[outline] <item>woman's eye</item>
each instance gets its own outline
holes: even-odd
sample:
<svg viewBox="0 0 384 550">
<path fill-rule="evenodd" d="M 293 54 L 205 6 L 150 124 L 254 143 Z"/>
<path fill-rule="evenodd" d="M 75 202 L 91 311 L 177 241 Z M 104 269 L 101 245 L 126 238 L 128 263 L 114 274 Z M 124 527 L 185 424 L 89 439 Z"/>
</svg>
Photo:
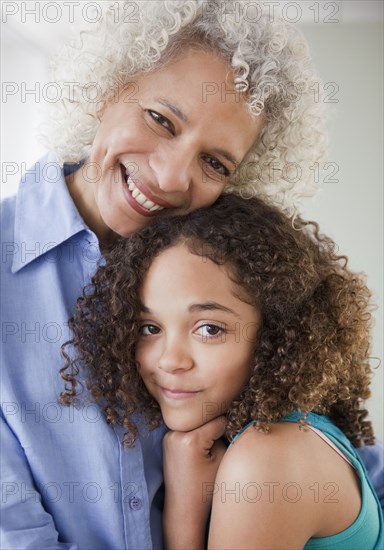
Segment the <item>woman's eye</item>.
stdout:
<svg viewBox="0 0 384 550">
<path fill-rule="evenodd" d="M 160 331 L 159 327 L 156 326 L 151 324 L 144 324 L 146 325 L 142 325 L 139 329 L 139 334 L 143 336 L 147 336 L 154 335 L 158 334 Z"/>
<path fill-rule="evenodd" d="M 225 332 L 224 328 L 220 326 L 212 324 L 204 324 L 199 327 L 198 330 L 199 335 L 203 337 L 203 339 L 214 338 L 223 335 Z"/>
<path fill-rule="evenodd" d="M 227 178 L 230 174 L 229 170 L 218 160 L 216 158 L 209 156 L 205 155 L 202 157 L 204 162 L 212 169 L 219 174 Z"/>
<path fill-rule="evenodd" d="M 159 113 L 155 111 L 151 110 L 148 109 L 147 111 L 151 118 L 159 125 L 163 127 L 167 130 L 173 135 L 175 134 L 175 128 L 173 124 L 165 117 Z"/>
</svg>

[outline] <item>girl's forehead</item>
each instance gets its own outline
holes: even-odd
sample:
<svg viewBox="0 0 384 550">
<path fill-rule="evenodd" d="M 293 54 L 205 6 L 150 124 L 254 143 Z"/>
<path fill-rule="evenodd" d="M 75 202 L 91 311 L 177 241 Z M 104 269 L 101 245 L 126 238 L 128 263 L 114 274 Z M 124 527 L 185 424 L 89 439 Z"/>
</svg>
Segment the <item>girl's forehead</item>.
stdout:
<svg viewBox="0 0 384 550">
<path fill-rule="evenodd" d="M 236 267 L 228 261 L 224 264 L 216 263 L 212 259 L 212 247 L 208 244 L 195 242 L 191 243 L 180 241 L 161 251 L 153 260 L 143 280 L 141 291 L 142 301 L 161 304 L 170 301 L 177 302 L 177 300 L 192 303 L 193 299 L 205 302 L 224 302 L 237 308 L 242 304 L 255 309 L 255 299 L 237 280 L 242 278 L 235 276 Z"/>
</svg>

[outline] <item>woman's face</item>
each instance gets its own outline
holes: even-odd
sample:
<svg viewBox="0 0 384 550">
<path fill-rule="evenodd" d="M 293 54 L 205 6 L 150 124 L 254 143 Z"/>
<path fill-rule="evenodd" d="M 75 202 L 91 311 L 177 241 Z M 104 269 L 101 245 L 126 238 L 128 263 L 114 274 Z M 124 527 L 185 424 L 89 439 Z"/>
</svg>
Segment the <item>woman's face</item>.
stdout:
<svg viewBox="0 0 384 550">
<path fill-rule="evenodd" d="M 92 217 L 90 225 L 100 235 L 111 231 L 126 236 L 146 225 L 152 217 L 184 214 L 205 205 L 212 204 L 222 192 L 228 179 L 257 138 L 262 126 L 262 117 L 255 118 L 248 112 L 244 97 L 235 91 L 232 72 L 228 66 L 211 53 L 192 50 L 162 68 L 140 77 L 117 96 L 107 103 L 101 114 L 101 121 L 88 162 L 81 171 L 88 181 L 88 215 Z"/>
<path fill-rule="evenodd" d="M 233 401 L 249 381 L 257 331 L 260 323 L 260 315 L 257 309 L 241 299 L 244 292 L 231 281 L 225 267 L 217 265 L 207 258 L 192 254 L 185 245 L 179 244 L 162 252 L 154 261 L 144 279 L 141 295 L 143 307 L 140 322 L 140 332 L 137 348 L 136 358 L 140 366 L 140 373 L 149 392 L 159 404 L 165 423 L 170 429 L 178 431 L 190 431 L 226 412 Z"/>
</svg>

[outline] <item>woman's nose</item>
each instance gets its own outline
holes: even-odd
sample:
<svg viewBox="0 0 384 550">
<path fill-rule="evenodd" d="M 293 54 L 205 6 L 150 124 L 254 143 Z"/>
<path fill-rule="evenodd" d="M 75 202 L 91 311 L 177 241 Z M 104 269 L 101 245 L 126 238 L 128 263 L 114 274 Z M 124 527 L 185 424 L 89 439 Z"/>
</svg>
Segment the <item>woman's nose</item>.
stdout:
<svg viewBox="0 0 384 550">
<path fill-rule="evenodd" d="M 190 189 L 192 181 L 193 161 L 194 155 L 189 145 L 180 143 L 176 143 L 176 139 L 168 142 L 160 144 L 150 158 L 149 163 L 156 179 L 159 187 L 163 192 L 171 193 L 175 193 L 179 192 L 184 193 Z"/>
<path fill-rule="evenodd" d="M 158 367 L 162 370 L 169 373 L 173 373 L 185 371 L 190 369 L 193 367 L 194 363 L 192 356 L 187 347 L 180 342 L 167 341 L 163 349 L 159 360 Z"/>
</svg>

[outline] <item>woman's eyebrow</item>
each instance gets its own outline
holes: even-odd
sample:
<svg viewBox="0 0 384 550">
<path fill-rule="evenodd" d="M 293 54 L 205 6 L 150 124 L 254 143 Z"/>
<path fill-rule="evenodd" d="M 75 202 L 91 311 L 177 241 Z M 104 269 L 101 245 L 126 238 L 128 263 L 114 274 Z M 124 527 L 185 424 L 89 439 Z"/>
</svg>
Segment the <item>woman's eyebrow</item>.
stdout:
<svg viewBox="0 0 384 550">
<path fill-rule="evenodd" d="M 164 98 L 156 98 L 155 101 L 166 107 L 178 118 L 185 123 L 189 123 L 189 120 L 185 113 L 182 111 L 180 107 L 175 104 Z M 213 148 L 212 151 L 222 156 L 234 165 L 235 169 L 240 163 L 240 161 L 236 160 L 233 155 L 224 149 L 220 148 Z"/>
<path fill-rule="evenodd" d="M 206 302 L 204 303 L 199 303 L 190 305 L 188 309 L 190 312 L 203 311 L 218 310 L 226 312 L 240 318 L 240 315 L 233 310 L 227 307 L 216 302 Z"/>
<path fill-rule="evenodd" d="M 156 98 L 155 101 L 166 107 L 177 117 L 182 121 L 186 123 L 190 123 L 188 118 L 182 110 L 175 104 L 164 98 Z"/>
<path fill-rule="evenodd" d="M 235 169 L 240 163 L 240 161 L 238 161 L 227 151 L 223 149 L 219 148 L 213 148 L 212 151 L 218 154 L 219 154 L 225 158 L 234 165 Z"/>
</svg>

